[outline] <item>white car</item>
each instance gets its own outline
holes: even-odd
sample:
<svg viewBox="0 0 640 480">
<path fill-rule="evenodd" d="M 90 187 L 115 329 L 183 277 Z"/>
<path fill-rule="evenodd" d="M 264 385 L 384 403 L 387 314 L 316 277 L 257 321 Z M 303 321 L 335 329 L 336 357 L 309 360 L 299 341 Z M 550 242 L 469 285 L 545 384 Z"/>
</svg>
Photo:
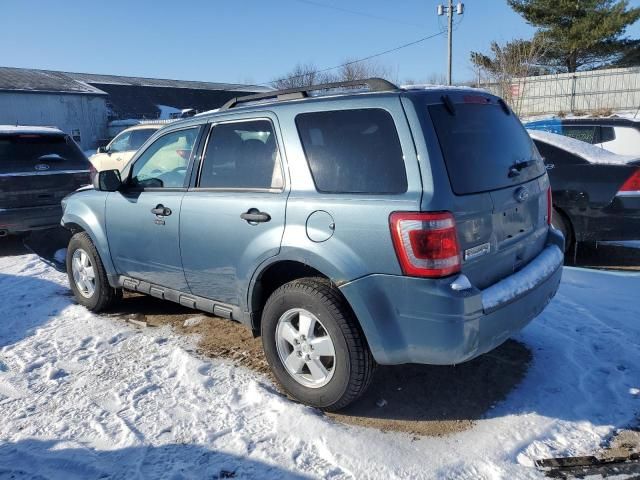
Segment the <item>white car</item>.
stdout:
<svg viewBox="0 0 640 480">
<path fill-rule="evenodd" d="M 619 155 L 631 155 L 640 158 L 640 121 L 619 117 L 608 117 L 604 118 L 552 118 L 525 123 L 526 129 L 545 131 L 573 138 L 593 145 Z"/>
<path fill-rule="evenodd" d="M 98 148 L 97 152 L 89 158 L 95 169 L 99 171 L 115 169 L 122 170 L 137 151 L 148 138 L 166 124 L 140 124 L 126 129 L 121 132 L 105 147 Z"/>
</svg>

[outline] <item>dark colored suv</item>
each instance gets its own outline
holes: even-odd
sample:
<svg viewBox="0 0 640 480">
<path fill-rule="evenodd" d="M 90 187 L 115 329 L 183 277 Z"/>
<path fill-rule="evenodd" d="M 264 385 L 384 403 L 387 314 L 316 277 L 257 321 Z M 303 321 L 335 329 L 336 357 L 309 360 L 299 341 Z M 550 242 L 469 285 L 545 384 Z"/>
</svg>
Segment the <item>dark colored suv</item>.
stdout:
<svg viewBox="0 0 640 480">
<path fill-rule="evenodd" d="M 59 226 L 62 214 L 61 199 L 81 186 L 90 183 L 90 164 L 86 157 L 70 136 L 55 128 L 19 126 L 0 126 L 0 236 Z"/>
<path fill-rule="evenodd" d="M 455 364 L 469 360 L 498 346 L 539 314 L 556 292 L 561 278 L 563 236 L 550 226 L 550 186 L 542 159 L 516 116 L 500 98 L 473 89 L 402 89 L 379 79 L 369 79 L 370 92 L 344 92 L 355 83 L 315 86 L 315 90 L 339 89 L 339 94 L 311 97 L 308 90 L 288 90 L 231 100 L 218 111 L 171 124 L 156 133 L 141 147 L 125 169 L 99 172 L 94 189 L 74 193 L 64 201 L 63 225 L 73 232 L 65 260 L 71 288 L 78 302 L 95 311 L 106 309 L 126 288 L 242 322 L 262 337 L 266 357 L 284 390 L 299 401 L 329 410 L 342 408 L 365 391 L 375 365 L 408 363 Z"/>
</svg>

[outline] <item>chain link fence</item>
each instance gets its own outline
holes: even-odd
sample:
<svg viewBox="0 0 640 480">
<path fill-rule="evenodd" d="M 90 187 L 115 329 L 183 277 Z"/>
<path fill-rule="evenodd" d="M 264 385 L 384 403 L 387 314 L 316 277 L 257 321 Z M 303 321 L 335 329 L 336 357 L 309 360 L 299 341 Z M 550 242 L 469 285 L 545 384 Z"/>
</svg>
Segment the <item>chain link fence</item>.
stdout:
<svg viewBox="0 0 640 480">
<path fill-rule="evenodd" d="M 581 72 L 518 78 L 514 78 L 508 85 L 489 83 L 480 84 L 479 86 L 505 98 L 520 117 L 534 115 L 583 112 L 587 113 L 626 110 L 635 110 L 640 108 L 640 67 L 626 68 L 597 70 Z"/>
</svg>

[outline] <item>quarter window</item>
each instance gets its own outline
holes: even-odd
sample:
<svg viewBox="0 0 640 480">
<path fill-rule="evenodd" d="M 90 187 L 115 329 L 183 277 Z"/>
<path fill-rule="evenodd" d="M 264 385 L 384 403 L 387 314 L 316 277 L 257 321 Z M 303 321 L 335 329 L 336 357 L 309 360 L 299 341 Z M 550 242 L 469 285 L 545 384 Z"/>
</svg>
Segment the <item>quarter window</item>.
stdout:
<svg viewBox="0 0 640 480">
<path fill-rule="evenodd" d="M 383 109 L 357 109 L 351 110 L 316 112 L 300 114 L 296 117 L 296 123 L 303 147 L 317 190 L 326 193 L 354 193 L 395 194 L 407 192 L 407 178 L 400 141 L 391 115 Z"/>
<path fill-rule="evenodd" d="M 608 126 L 601 126 L 600 129 L 601 134 L 600 143 L 604 143 L 612 141 L 616 139 L 615 130 L 614 132 L 614 127 Z"/>
<path fill-rule="evenodd" d="M 132 185 L 144 188 L 180 188 L 184 186 L 187 168 L 194 144 L 200 127 L 195 127 L 167 133 L 152 143 L 136 161 L 133 167 L 131 181 Z"/>
<path fill-rule="evenodd" d="M 283 189 L 283 177 L 274 130 L 270 120 L 253 120 L 220 124 L 213 127 L 206 150 L 202 167 L 199 184 L 200 188 L 243 189 Z"/>
</svg>

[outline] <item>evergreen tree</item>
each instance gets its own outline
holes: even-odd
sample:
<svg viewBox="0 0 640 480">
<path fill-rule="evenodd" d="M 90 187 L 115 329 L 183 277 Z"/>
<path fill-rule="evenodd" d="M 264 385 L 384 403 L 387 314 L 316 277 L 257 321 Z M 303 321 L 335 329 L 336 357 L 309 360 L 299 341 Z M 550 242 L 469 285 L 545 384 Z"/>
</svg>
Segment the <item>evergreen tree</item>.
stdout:
<svg viewBox="0 0 640 480">
<path fill-rule="evenodd" d="M 638 48 L 638 41 L 623 37 L 626 28 L 640 18 L 640 8 L 629 8 L 627 0 L 507 0 L 508 4 L 531 25 L 538 28 L 535 36 L 543 38 L 545 46 L 541 61 L 556 72 L 574 72 L 580 69 L 597 68 L 621 61 L 628 61 L 629 54 Z"/>
</svg>

